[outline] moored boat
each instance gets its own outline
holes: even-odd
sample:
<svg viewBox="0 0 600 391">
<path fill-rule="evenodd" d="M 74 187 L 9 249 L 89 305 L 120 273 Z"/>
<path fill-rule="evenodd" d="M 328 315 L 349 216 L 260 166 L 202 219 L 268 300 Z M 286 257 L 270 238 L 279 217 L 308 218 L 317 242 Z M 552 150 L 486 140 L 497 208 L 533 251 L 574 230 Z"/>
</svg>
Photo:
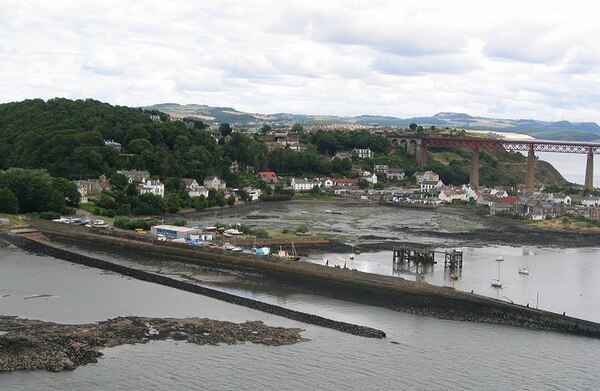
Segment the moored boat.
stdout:
<svg viewBox="0 0 600 391">
<path fill-rule="evenodd" d="M 107 223 L 103 220 L 93 220 L 91 224 L 92 227 L 99 228 L 106 228 L 108 227 L 108 223 Z"/>
</svg>

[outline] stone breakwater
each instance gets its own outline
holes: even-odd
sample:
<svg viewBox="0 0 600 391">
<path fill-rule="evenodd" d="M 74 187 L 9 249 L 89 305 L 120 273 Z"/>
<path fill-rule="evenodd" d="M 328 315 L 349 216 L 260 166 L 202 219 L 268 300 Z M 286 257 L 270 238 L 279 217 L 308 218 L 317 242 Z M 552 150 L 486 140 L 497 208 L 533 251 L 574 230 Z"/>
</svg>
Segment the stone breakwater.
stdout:
<svg viewBox="0 0 600 391">
<path fill-rule="evenodd" d="M 152 273 L 75 253 L 27 238 L 11 234 L 0 234 L 1 238 L 27 251 L 50 256 L 71 262 L 114 272 L 140 280 L 159 284 L 194 293 L 201 294 L 205 296 L 254 309 L 305 323 L 316 325 L 359 336 L 373 338 L 385 338 L 385 332 L 372 328 L 338 321 L 311 314 L 301 312 L 216 290 L 191 283 L 174 279 L 166 276 Z"/>
<path fill-rule="evenodd" d="M 479 295 L 393 277 L 336 268 L 305 262 L 274 261 L 251 255 L 211 251 L 194 246 L 154 241 L 146 235 L 117 231 L 93 229 L 38 220 L 31 220 L 31 225 L 43 233 L 81 243 L 101 244 L 114 249 L 125 249 L 150 256 L 159 256 L 163 259 L 214 268 L 229 269 L 253 273 L 261 273 L 273 284 L 284 285 L 302 292 L 326 296 L 418 314 L 453 320 L 480 322 L 563 332 L 600 338 L 600 324 Z M 188 290 L 185 286 L 168 285 Z M 307 320 L 312 324 L 309 314 L 305 314 Z M 355 329 L 343 327 L 350 333 Z M 193 289 L 203 289 L 192 284 Z M 328 328 L 327 322 L 319 324 Z"/>
<path fill-rule="evenodd" d="M 73 325 L 67 325 L 0 315 L 0 330 L 7 332 L 0 337 L 0 371 L 31 370 L 46 370 L 56 372 L 73 369 L 78 366 L 96 362 L 102 356 L 101 349 L 127 344 L 134 344 L 166 339 L 184 341 L 200 345 L 233 344 L 244 342 L 274 346 L 289 345 L 305 340 L 300 336 L 301 329 L 295 328 L 271 327 L 260 321 L 236 323 L 200 318 L 187 318 L 183 319 L 138 317 L 132 316 L 115 318 L 96 323 Z"/>
</svg>

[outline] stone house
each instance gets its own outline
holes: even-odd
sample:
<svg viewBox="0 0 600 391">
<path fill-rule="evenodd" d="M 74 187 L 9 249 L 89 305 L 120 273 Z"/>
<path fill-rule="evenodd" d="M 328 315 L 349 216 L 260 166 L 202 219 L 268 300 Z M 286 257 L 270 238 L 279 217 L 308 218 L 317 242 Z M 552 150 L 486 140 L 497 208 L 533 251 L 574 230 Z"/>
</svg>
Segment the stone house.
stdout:
<svg viewBox="0 0 600 391">
<path fill-rule="evenodd" d="M 221 190 L 226 188 L 226 182 L 222 180 L 215 176 L 208 176 L 204 178 L 203 184 L 205 188 L 210 189 Z"/>
</svg>

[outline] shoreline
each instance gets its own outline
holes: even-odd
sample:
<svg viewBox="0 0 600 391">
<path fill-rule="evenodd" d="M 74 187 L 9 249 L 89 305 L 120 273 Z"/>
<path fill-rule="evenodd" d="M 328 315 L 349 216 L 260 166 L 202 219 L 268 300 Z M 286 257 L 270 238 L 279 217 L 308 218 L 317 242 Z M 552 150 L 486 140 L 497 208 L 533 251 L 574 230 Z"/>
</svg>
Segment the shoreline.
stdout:
<svg viewBox="0 0 600 391">
<path fill-rule="evenodd" d="M 527 307 L 479 295 L 393 277 L 372 274 L 345 269 L 336 269 L 305 262 L 270 261 L 251 256 L 212 253 L 188 246 L 176 244 L 169 245 L 148 243 L 110 236 L 105 231 L 101 235 L 85 230 L 38 221 L 34 225 L 39 225 L 40 231 L 80 243 L 103 244 L 115 250 L 123 248 L 152 256 L 156 255 L 164 259 L 212 268 L 220 268 L 252 273 L 260 273 L 270 281 L 305 292 L 371 305 L 389 308 L 394 310 L 446 319 L 488 323 L 563 332 L 600 338 L 600 324 L 550 312 Z M 108 263 L 70 252 L 52 247 L 49 255 L 96 267 L 97 262 Z M 202 293 L 204 288 L 197 285 L 175 281 L 175 287 L 183 286 L 185 290 L 193 289 L 196 293 Z M 160 283 L 166 278 L 152 273 L 147 281 Z M 117 265 L 109 269 L 120 273 L 123 269 L 132 269 Z M 46 250 L 47 245 L 35 242 L 33 246 Z M 31 242 L 31 239 L 21 238 L 17 241 Z M 133 273 L 138 274 L 139 270 L 133 268 Z M 225 294 L 217 290 L 219 296 Z"/>
<path fill-rule="evenodd" d="M 459 241 L 459 246 L 476 246 L 484 244 L 521 246 L 532 246 L 566 248 L 600 246 L 600 234 L 594 231 L 557 230 L 547 229 L 529 225 L 519 221 L 497 216 L 483 215 L 474 210 L 448 207 L 443 205 L 436 208 L 428 208 L 380 204 L 376 201 L 369 201 L 354 199 L 341 199 L 335 200 L 319 201 L 323 203 L 331 202 L 349 207 L 374 206 L 380 205 L 384 208 L 404 209 L 426 214 L 435 213 L 452 216 L 458 216 L 483 227 L 475 228 L 461 232 L 448 232 L 432 230 L 416 230 L 409 227 L 398 227 L 397 231 L 411 234 L 417 237 L 427 237 L 444 238 L 454 241 Z M 269 204 L 300 204 L 315 201 L 297 200 L 272 203 L 255 203 L 247 204 L 225 210 L 228 217 L 238 217 L 242 219 L 251 212 L 260 211 L 266 215 L 270 215 Z M 381 237 L 374 236 L 367 238 L 368 243 L 357 243 L 355 247 L 360 250 L 373 251 L 391 249 L 391 242 L 389 237 Z M 330 241 L 330 243 L 320 243 L 317 253 L 328 252 L 327 248 L 347 251 L 350 247 L 338 241 L 329 239 L 326 234 L 316 235 L 312 237 Z M 197 220 L 213 216 L 214 210 L 189 212 L 184 214 L 172 215 Z M 299 243 L 307 238 L 299 235 L 297 238 L 288 238 L 280 244 Z M 307 246 L 296 245 L 297 248 L 307 251 Z M 273 244 L 278 238 L 268 238 Z"/>
</svg>

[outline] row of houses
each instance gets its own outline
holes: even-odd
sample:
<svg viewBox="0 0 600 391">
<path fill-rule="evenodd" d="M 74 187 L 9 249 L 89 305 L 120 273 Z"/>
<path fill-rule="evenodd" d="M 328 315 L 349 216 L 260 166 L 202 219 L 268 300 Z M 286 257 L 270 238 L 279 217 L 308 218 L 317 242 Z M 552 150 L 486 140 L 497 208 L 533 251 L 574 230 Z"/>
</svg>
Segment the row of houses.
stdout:
<svg viewBox="0 0 600 391">
<path fill-rule="evenodd" d="M 149 193 L 161 197 L 165 196 L 164 184 L 158 179 L 152 179 L 148 171 L 140 170 L 122 170 L 117 172 L 125 176 L 128 182 L 137 184 L 137 189 L 140 195 Z M 204 179 L 202 186 L 194 178 L 184 178 L 183 181 L 190 197 L 208 196 L 210 189 L 221 190 L 226 189 L 226 182 L 214 176 L 209 176 Z M 97 179 L 78 180 L 73 181 L 80 194 L 81 202 L 87 202 L 87 196 L 99 194 L 104 191 L 110 190 L 110 182 L 104 174 Z"/>
</svg>

